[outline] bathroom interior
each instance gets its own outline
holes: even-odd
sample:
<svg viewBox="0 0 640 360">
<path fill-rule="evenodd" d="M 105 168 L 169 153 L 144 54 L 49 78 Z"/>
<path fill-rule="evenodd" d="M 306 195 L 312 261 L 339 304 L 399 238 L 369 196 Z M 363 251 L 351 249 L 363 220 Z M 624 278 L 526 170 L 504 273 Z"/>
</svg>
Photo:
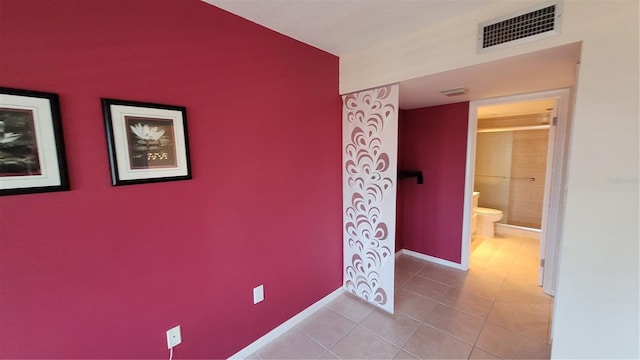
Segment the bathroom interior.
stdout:
<svg viewBox="0 0 640 360">
<path fill-rule="evenodd" d="M 540 100 L 483 107 L 478 109 L 474 182 L 472 225 L 472 251 L 478 247 L 481 242 L 491 238 L 511 236 L 523 237 L 540 240 L 545 192 L 545 187 L 551 122 L 554 116 L 555 101 L 551 99 Z"/>
</svg>

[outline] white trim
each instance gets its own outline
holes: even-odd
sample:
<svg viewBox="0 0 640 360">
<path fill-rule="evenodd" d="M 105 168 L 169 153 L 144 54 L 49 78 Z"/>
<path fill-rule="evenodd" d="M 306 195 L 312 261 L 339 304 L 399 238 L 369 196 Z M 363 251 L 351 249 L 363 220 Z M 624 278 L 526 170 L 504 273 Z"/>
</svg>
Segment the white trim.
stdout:
<svg viewBox="0 0 640 360">
<path fill-rule="evenodd" d="M 495 234 L 503 236 L 514 236 L 527 238 L 531 239 L 540 240 L 541 236 L 541 231 L 542 230 L 513 225 L 504 224 L 496 222 L 495 225 Z"/>
<path fill-rule="evenodd" d="M 516 131 L 539 130 L 551 129 L 551 125 L 546 124 L 548 125 L 539 125 L 517 126 L 507 127 L 493 128 L 479 129 L 478 128 L 477 133 L 490 133 L 499 132 Z"/>
<path fill-rule="evenodd" d="M 324 306 L 345 292 L 344 288 L 340 287 L 334 291 L 294 316 L 269 332 L 244 348 L 238 352 L 229 357 L 229 359 L 246 359 L 265 345 L 290 330 Z"/>
<path fill-rule="evenodd" d="M 461 257 L 461 269 L 468 270 L 469 266 L 471 243 L 471 216 L 473 204 L 473 195 L 475 168 L 476 138 L 477 134 L 477 109 L 479 106 L 478 101 L 471 101 L 469 106 L 467 144 L 466 161 L 463 214 L 462 234 Z"/>
<path fill-rule="evenodd" d="M 564 192 L 566 172 L 566 159 L 569 140 L 571 104 L 570 100 L 571 94 L 569 89 L 561 91 L 557 99 L 557 108 L 555 112 L 557 119 L 554 135 L 554 144 L 550 144 L 550 149 L 553 145 L 553 159 L 549 160 L 545 188 L 545 203 L 543 211 L 543 223 L 541 235 L 540 258 L 545 260 L 545 265 L 539 280 L 546 294 L 555 295 L 558 259 L 557 254 L 559 247 L 564 217 Z"/>
<path fill-rule="evenodd" d="M 554 140 L 555 148 L 553 152 L 552 158 L 547 158 L 554 164 L 552 173 L 547 172 L 545 182 L 552 181 L 552 194 L 545 193 L 545 201 L 550 201 L 544 206 L 543 223 L 540 242 L 541 253 L 540 258 L 545 260 L 545 268 L 544 281 L 555 280 L 557 269 L 557 251 L 560 239 L 558 230 L 562 227 L 562 220 L 564 201 L 562 194 L 558 194 L 559 189 L 563 189 L 564 177 L 566 166 L 563 162 L 567 146 L 569 102 L 570 89 L 562 89 L 480 100 L 471 101 L 469 107 L 469 115 L 465 185 L 461 258 L 463 266 L 467 269 L 471 250 L 471 236 L 470 232 L 472 197 L 474 182 L 475 154 L 477 123 L 477 109 L 483 106 L 551 98 L 555 99 L 558 112 L 558 123 Z M 543 280 L 543 290 L 551 295 L 550 285 L 555 287 L 555 283 L 545 285 Z M 550 219 L 552 224 L 546 225 Z M 550 214 L 546 209 L 551 209 Z M 546 182 L 546 187 L 550 186 Z"/>
<path fill-rule="evenodd" d="M 547 241 L 550 240 L 548 235 L 550 232 L 550 216 L 552 209 L 549 208 L 553 202 L 551 196 L 551 186 L 562 177 L 556 174 L 562 174 L 562 168 L 556 172 L 554 167 L 557 163 L 558 153 L 556 153 L 556 142 L 557 144 L 556 133 L 559 128 L 564 129 L 566 123 L 565 118 L 558 113 L 558 108 L 562 111 L 566 111 L 565 104 L 561 104 L 561 100 L 562 96 L 554 99 L 554 104 L 552 117 L 557 119 L 551 122 L 556 124 L 550 128 L 548 133 L 547 156 L 544 187 L 542 216 L 540 237 L 539 258 L 546 261 L 546 254 L 545 249 Z M 543 282 L 544 274 L 546 270 L 541 260 L 538 273 L 538 286 L 543 286 Z M 563 150 L 559 148 L 560 154 L 563 154 Z"/>
<path fill-rule="evenodd" d="M 497 222 L 495 225 L 497 228 L 498 226 L 506 228 L 515 229 L 539 233 L 541 232 L 541 229 L 532 228 L 530 227 L 521 226 L 517 225 L 507 224 Z"/>
<path fill-rule="evenodd" d="M 466 270 L 461 264 L 453 262 L 439 258 L 427 255 L 413 251 L 404 249 L 399 252 L 407 255 L 423 260 L 453 268 L 462 270 Z"/>
</svg>

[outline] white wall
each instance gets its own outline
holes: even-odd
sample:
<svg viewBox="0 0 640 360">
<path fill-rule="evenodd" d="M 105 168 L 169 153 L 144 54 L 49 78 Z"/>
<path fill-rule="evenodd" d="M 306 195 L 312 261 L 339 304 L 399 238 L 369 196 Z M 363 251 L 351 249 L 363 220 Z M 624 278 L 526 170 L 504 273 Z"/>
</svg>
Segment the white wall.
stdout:
<svg viewBox="0 0 640 360">
<path fill-rule="evenodd" d="M 576 8 L 583 13 L 582 26 L 592 26 L 589 32 L 585 32 L 579 76 L 569 159 L 568 187 L 564 230 L 560 253 L 560 261 L 554 330 L 553 357 L 639 358 L 639 240 L 639 100 L 638 82 L 639 72 L 638 19 L 640 10 L 637 1 L 614 2 L 602 1 L 585 4 Z"/>
<path fill-rule="evenodd" d="M 554 340 L 552 358 L 639 358 L 639 292 L 639 162 L 639 35 L 639 4 L 637 0 L 566 0 L 564 4 L 563 31 L 561 35 L 507 49 L 476 55 L 475 38 L 479 22 L 516 11 L 536 3 L 531 1 L 512 1 L 490 2 L 482 10 L 460 16 L 341 58 L 340 69 L 340 90 L 344 93 L 418 77 L 579 41 L 583 42 L 568 162 L 567 197 L 565 221 L 560 252 L 559 278 L 553 323 Z"/>
</svg>

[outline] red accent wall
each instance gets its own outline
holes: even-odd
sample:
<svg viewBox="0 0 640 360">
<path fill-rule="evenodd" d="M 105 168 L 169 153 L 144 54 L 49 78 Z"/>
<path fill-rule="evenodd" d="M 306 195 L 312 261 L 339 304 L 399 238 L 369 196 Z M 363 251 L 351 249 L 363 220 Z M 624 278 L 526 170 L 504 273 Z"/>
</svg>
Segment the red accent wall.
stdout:
<svg viewBox="0 0 640 360">
<path fill-rule="evenodd" d="M 461 262 L 461 248 L 464 194 L 468 116 L 468 102 L 402 111 L 399 126 L 399 169 L 423 170 L 424 184 L 420 185 L 416 184 L 415 178 L 399 181 L 399 216 L 398 225 L 401 229 L 399 242 L 403 248 L 457 263 Z"/>
<path fill-rule="evenodd" d="M 59 0 L 0 0 L 0 86 L 59 93 L 72 191 L 0 197 L 0 353 L 2 358 L 167 358 L 165 330 L 181 324 L 183 343 L 174 349 L 176 358 L 226 358 L 342 285 L 341 186 L 341 102 L 338 92 L 338 58 L 266 29 L 197 0 Z M 178 105 L 187 107 L 193 180 L 117 187 L 111 186 L 100 97 Z M 264 283 L 266 301 L 253 306 L 251 288 Z"/>
</svg>

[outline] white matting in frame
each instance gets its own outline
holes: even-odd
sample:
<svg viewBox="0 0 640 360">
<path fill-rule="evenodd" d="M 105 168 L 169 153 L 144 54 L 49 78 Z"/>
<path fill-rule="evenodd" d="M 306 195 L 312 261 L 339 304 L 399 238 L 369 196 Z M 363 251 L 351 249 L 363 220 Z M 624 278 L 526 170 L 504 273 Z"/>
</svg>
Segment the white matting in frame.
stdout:
<svg viewBox="0 0 640 360">
<path fill-rule="evenodd" d="M 185 107 L 109 99 L 102 99 L 108 142 L 111 169 L 112 185 L 120 185 L 190 179 L 191 177 L 186 119 L 186 111 Z"/>
<path fill-rule="evenodd" d="M 35 91 L 0 87 L 0 195 L 9 195 L 69 190 L 69 185 L 60 116 L 59 101 L 57 94 Z"/>
</svg>

